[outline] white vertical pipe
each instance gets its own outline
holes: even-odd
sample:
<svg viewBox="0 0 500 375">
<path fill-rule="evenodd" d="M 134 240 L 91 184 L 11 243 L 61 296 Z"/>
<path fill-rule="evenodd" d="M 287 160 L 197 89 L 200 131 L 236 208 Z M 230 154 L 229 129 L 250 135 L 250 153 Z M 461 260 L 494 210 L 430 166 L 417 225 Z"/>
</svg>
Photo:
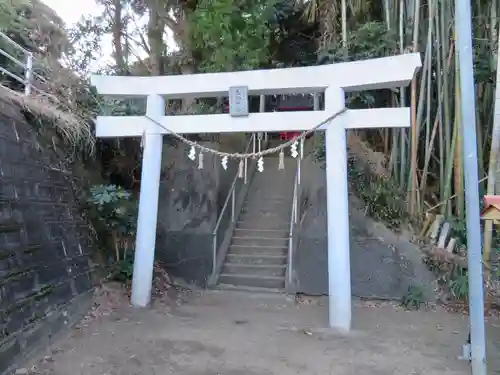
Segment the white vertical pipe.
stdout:
<svg viewBox="0 0 500 375">
<path fill-rule="evenodd" d="M 341 117 L 328 125 L 325 136 L 326 158 L 327 207 L 328 276 L 329 290 L 329 321 L 330 327 L 346 332 L 351 329 L 351 287 L 350 264 L 349 221 L 348 198 L 347 161 L 346 131 Z M 336 112 L 345 106 L 344 89 L 336 88 L 327 88 L 325 95 L 325 109 Z"/>
<path fill-rule="evenodd" d="M 471 23 L 472 16 L 470 1 L 456 1 L 455 10 L 455 27 L 457 38 L 456 46 L 459 60 L 460 86 L 461 99 L 460 104 L 462 138 L 464 159 L 463 158 L 464 170 L 466 209 L 467 247 L 469 294 L 469 310 L 472 375 L 487 375 L 485 326 L 484 319 L 484 287 L 482 253 L 482 243 L 480 223 L 480 208 L 478 182 L 478 161 L 476 123 L 475 91 L 472 36 L 473 32 Z"/>
<path fill-rule="evenodd" d="M 25 69 L 25 95 L 27 96 L 31 94 L 32 77 L 33 67 L 33 55 L 32 53 L 28 53 L 27 58 Z"/>
<path fill-rule="evenodd" d="M 299 201 L 298 198 L 297 186 L 295 186 L 295 188 L 293 192 L 293 208 L 292 206 L 293 212 L 293 221 L 296 225 L 297 224 L 298 216 L 298 212 L 297 208 L 298 202 Z"/>
<path fill-rule="evenodd" d="M 161 134 L 150 133 L 146 132 L 143 140 L 144 147 L 142 161 L 141 186 L 140 191 L 135 255 L 133 271 L 132 289 L 131 302 L 134 307 L 146 307 L 150 304 L 154 262 L 159 193 L 163 139 Z M 154 119 L 158 119 L 165 114 L 164 101 L 162 97 L 158 95 L 150 95 L 147 99 L 147 107 L 146 111 L 147 115 Z"/>
<path fill-rule="evenodd" d="M 231 219 L 233 223 L 235 220 L 235 194 L 236 186 L 235 184 L 232 191 L 231 204 Z"/>
</svg>

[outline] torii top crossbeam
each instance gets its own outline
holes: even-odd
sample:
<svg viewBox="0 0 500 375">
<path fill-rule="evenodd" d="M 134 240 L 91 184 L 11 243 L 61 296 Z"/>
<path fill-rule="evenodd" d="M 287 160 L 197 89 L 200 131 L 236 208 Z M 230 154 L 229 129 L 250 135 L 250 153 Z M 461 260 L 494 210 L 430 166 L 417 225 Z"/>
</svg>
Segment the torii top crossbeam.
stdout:
<svg viewBox="0 0 500 375">
<path fill-rule="evenodd" d="M 321 92 L 328 88 L 337 87 L 347 92 L 400 87 L 408 84 L 421 64 L 420 55 L 416 53 L 408 54 L 360 61 L 305 67 L 220 73 L 139 77 L 127 76 L 92 76 L 92 83 L 101 95 L 113 97 L 144 97 L 158 95 L 164 98 L 201 98 L 227 95 L 229 86 L 247 86 L 249 95 L 303 93 Z M 331 110 L 309 112 L 253 113 L 249 117 L 233 118 L 226 114 L 218 114 L 206 116 L 162 116 L 156 119 L 166 128 L 176 133 L 237 132 L 296 131 L 307 130 L 333 114 Z M 346 113 L 342 122 L 350 128 L 409 127 L 409 108 L 379 108 L 377 109 L 355 110 Z M 112 116 L 98 116 L 96 133 L 97 137 L 115 137 L 140 136 L 147 131 L 168 134 L 167 130 L 160 128 L 143 116 L 116 117 Z"/>
<path fill-rule="evenodd" d="M 415 72 L 421 65 L 420 53 L 402 55 L 359 61 L 304 67 L 246 71 L 222 73 L 208 73 L 185 75 L 151 76 L 146 77 L 122 76 L 92 76 L 92 83 L 100 94 L 119 97 L 143 97 L 154 94 L 160 95 L 167 99 L 173 98 L 194 97 L 200 98 L 227 95 L 228 87 L 237 86 L 248 86 L 249 95 L 272 94 L 309 93 L 320 91 L 332 85 L 342 88 L 347 92 L 399 87 L 407 85 Z"/>
</svg>

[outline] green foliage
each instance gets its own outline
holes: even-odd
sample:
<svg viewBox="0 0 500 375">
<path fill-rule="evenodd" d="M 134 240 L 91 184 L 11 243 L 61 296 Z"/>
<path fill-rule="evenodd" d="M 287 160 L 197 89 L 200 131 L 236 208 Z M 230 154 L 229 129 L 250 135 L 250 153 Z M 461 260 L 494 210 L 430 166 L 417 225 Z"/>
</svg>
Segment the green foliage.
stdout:
<svg viewBox="0 0 500 375">
<path fill-rule="evenodd" d="M 269 59 L 269 48 L 271 32 L 269 22 L 274 8 L 272 0 L 258 0 L 238 2 L 231 0 L 199 0 L 196 9 L 191 15 L 190 23 L 192 28 L 191 35 L 194 48 L 201 52 L 201 65 L 199 69 L 206 72 L 244 70 L 254 69 Z"/>
<path fill-rule="evenodd" d="M 407 212 L 404 192 L 392 179 L 375 176 L 371 171 L 369 167 L 360 163 L 355 156 L 350 155 L 348 159 L 348 177 L 351 188 L 358 198 L 362 199 L 365 204 L 367 214 L 375 219 L 385 223 L 390 229 L 399 229 L 405 220 L 410 220 Z M 324 163 L 325 159 L 325 154 L 324 137 L 321 144 L 314 150 L 315 157 L 319 162 Z"/>
<path fill-rule="evenodd" d="M 88 15 L 84 17 L 68 31 L 68 37 L 70 41 L 70 51 L 71 57 L 67 61 L 71 69 L 83 76 L 88 74 L 92 68 L 93 63 L 103 57 L 102 48 L 102 44 L 103 36 L 111 31 L 109 23 L 104 20 L 102 16 L 96 16 Z"/>
<path fill-rule="evenodd" d="M 22 19 L 18 15 L 18 8 L 29 6 L 29 0 L 18 0 L 16 5 L 10 0 L 0 0 L 0 30 L 3 32 L 20 32 L 23 26 Z"/>
<path fill-rule="evenodd" d="M 419 309 L 423 302 L 425 297 L 424 291 L 422 287 L 417 285 L 409 285 L 408 288 L 407 293 L 403 296 L 402 303 L 403 306 L 408 309 Z"/>
<path fill-rule="evenodd" d="M 101 241 L 101 245 L 105 258 L 103 261 L 110 266 L 110 272 L 109 277 L 114 280 L 125 282 L 131 279 L 133 268 L 134 249 L 129 245 L 133 243 L 133 238 L 136 232 L 137 212 L 136 214 L 137 205 L 131 194 L 122 188 L 115 185 L 95 185 L 90 188 L 88 199 L 89 206 L 87 213 L 90 219 L 94 221 L 96 230 Z"/>
<path fill-rule="evenodd" d="M 68 40 L 65 33 L 63 21 L 53 10 L 40 0 L 0 0 L 0 30 L 6 34 L 16 42 L 25 48 L 38 54 L 45 56 L 49 55 L 56 58 L 60 57 L 61 53 L 68 47 Z"/>
<path fill-rule="evenodd" d="M 347 42 L 346 46 L 349 53 L 346 53 L 340 36 L 334 40 L 330 46 L 326 47 L 319 59 L 324 62 L 338 62 L 362 60 L 392 55 L 398 46 L 397 34 L 393 31 L 387 30 L 387 26 L 382 22 L 368 22 L 349 32 L 347 38 Z"/>
<path fill-rule="evenodd" d="M 453 269 L 451 274 L 448 280 L 448 287 L 452 295 L 455 299 L 462 300 L 467 300 L 468 296 L 469 287 L 468 282 L 468 271 L 456 265 Z"/>
<path fill-rule="evenodd" d="M 446 219 L 450 224 L 451 230 L 451 234 L 452 236 L 457 238 L 461 244 L 465 245 L 467 242 L 467 233 L 466 222 L 462 219 L 461 219 L 454 217 L 450 217 Z"/>
<path fill-rule="evenodd" d="M 360 26 L 354 30 L 350 30 L 348 34 L 346 48 L 344 48 L 340 35 L 333 40 L 332 44 L 326 47 L 321 53 L 319 60 L 320 64 L 336 62 L 342 62 L 362 60 L 387 56 L 394 54 L 398 47 L 397 34 L 391 30 L 387 30 L 387 26 L 382 22 L 369 22 Z M 364 92 L 347 94 L 346 103 L 350 108 L 357 108 L 370 107 L 374 106 L 381 96 L 380 93 L 376 95 L 372 92 L 366 91 Z"/>
<path fill-rule="evenodd" d="M 133 273 L 133 253 L 130 253 L 126 258 L 116 263 L 115 267 L 114 267 L 110 278 L 113 280 L 125 283 L 132 279 Z"/>
<path fill-rule="evenodd" d="M 381 178 L 372 174 L 368 167 L 360 167 L 357 163 L 355 157 L 350 157 L 348 164 L 348 175 L 351 187 L 358 197 L 362 199 L 366 206 L 366 213 L 375 219 L 383 222 L 393 229 L 399 229 L 405 219 L 408 219 L 403 191 L 390 178 Z"/>
<path fill-rule="evenodd" d="M 496 60 L 491 58 L 491 50 L 495 51 L 496 51 L 497 47 L 497 42 L 496 40 L 494 42 L 488 41 L 491 49 L 483 48 L 485 47 L 478 43 L 474 44 L 474 52 L 473 56 L 474 58 L 474 78 L 476 83 L 496 83 L 496 66 L 494 62 Z"/>
<path fill-rule="evenodd" d="M 97 185 L 91 187 L 88 202 L 96 208 L 99 220 L 103 222 L 108 229 L 121 236 L 132 236 L 135 232 L 136 220 L 137 216 L 136 211 L 136 202 L 131 200 L 131 194 L 122 188 L 115 185 Z"/>
</svg>

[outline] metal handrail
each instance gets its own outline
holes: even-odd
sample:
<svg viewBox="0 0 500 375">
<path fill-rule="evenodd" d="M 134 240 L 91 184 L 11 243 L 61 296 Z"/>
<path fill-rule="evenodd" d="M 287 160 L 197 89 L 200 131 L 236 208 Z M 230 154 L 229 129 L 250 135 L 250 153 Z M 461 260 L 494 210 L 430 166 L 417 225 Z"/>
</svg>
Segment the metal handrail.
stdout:
<svg viewBox="0 0 500 375">
<path fill-rule="evenodd" d="M 10 77 L 20 83 L 24 85 L 24 91 L 25 95 L 30 95 L 33 89 L 43 94 L 48 94 L 33 86 L 33 79 L 36 78 L 42 82 L 49 83 L 46 79 L 34 71 L 34 65 L 35 61 L 34 54 L 23 47 L 2 32 L 0 32 L 0 39 L 8 43 L 24 55 L 26 62 L 23 62 L 8 52 L 0 48 L 0 54 L 16 65 L 22 68 L 24 72 L 24 78 L 8 70 L 4 67 L 0 67 L 0 72 Z"/>
<path fill-rule="evenodd" d="M 231 221 L 234 222 L 236 218 L 235 217 L 236 194 L 236 190 L 237 182 L 239 178 L 239 170 L 238 170 L 233 180 L 231 187 L 225 200 L 212 234 L 213 248 L 213 255 L 212 253 L 213 258 L 212 275 L 214 275 L 216 271 L 217 257 L 217 252 L 218 248 L 217 243 L 217 234 L 221 223 L 230 201 L 231 199 Z M 255 145 L 256 134 L 253 132 L 250 138 L 245 149 L 245 153 L 248 153 L 252 144 Z M 247 163 L 245 160 L 244 169 L 245 167 L 244 179 L 244 183 L 247 184 Z"/>
<path fill-rule="evenodd" d="M 294 230 L 296 226 L 298 219 L 299 214 L 298 210 L 299 208 L 298 199 L 298 195 L 300 176 L 300 166 L 301 162 L 299 159 L 298 163 L 294 181 L 293 194 L 292 208 L 290 221 L 289 228 L 289 233 L 288 256 L 288 282 L 291 286 L 293 275 L 292 276 L 293 265 L 293 242 Z"/>
<path fill-rule="evenodd" d="M 294 234 L 300 215 L 300 203 L 299 205 L 301 178 L 301 166 L 302 162 L 305 158 L 304 151 L 304 139 L 301 139 L 300 150 L 301 158 L 298 159 L 297 164 L 297 168 L 294 182 L 293 195 L 292 208 L 289 229 L 288 263 L 287 268 L 288 280 L 288 284 L 291 285 L 293 280 L 293 268 Z M 314 103 L 313 107 L 315 111 L 319 110 L 320 105 L 319 94 L 314 92 Z"/>
</svg>

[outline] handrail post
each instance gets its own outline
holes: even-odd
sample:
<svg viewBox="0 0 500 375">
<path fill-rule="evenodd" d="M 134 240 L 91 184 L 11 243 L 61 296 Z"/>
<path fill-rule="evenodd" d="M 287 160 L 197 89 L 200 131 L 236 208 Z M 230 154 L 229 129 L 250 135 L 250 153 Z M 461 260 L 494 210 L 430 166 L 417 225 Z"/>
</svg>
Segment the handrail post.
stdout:
<svg viewBox="0 0 500 375">
<path fill-rule="evenodd" d="M 233 223 L 235 220 L 235 189 L 236 191 L 235 187 L 232 191 L 232 198 L 231 217 Z"/>
<path fill-rule="evenodd" d="M 301 181 L 301 161 L 302 161 L 299 157 L 297 165 L 297 184 L 300 185 Z"/>
<path fill-rule="evenodd" d="M 25 68 L 25 95 L 27 96 L 31 94 L 32 70 L 33 72 L 33 55 L 32 53 L 28 53 Z"/>
<path fill-rule="evenodd" d="M 294 264 L 293 263 L 294 241 L 294 232 L 296 229 L 298 218 L 298 181 L 299 173 L 298 168 L 295 176 L 294 183 L 292 201 L 292 209 L 290 221 L 288 249 L 287 270 L 287 281 L 289 286 L 293 285 L 292 284 L 293 276 L 292 278 Z M 300 166 L 300 159 L 299 161 L 298 161 Z"/>
<path fill-rule="evenodd" d="M 298 204 L 297 189 L 297 185 L 294 190 L 294 198 L 293 196 L 294 201 L 293 205 L 294 209 L 294 213 L 293 211 L 294 217 L 294 222 L 296 225 L 298 217 L 298 212 L 297 208 Z"/>
<path fill-rule="evenodd" d="M 293 231 L 290 231 L 289 235 L 289 239 L 288 258 L 288 282 L 290 286 L 292 282 L 293 258 Z"/>
<path fill-rule="evenodd" d="M 215 277 L 216 272 L 217 254 L 217 233 L 215 230 L 212 235 L 212 260 L 213 264 L 212 265 L 212 277 Z"/>
</svg>

